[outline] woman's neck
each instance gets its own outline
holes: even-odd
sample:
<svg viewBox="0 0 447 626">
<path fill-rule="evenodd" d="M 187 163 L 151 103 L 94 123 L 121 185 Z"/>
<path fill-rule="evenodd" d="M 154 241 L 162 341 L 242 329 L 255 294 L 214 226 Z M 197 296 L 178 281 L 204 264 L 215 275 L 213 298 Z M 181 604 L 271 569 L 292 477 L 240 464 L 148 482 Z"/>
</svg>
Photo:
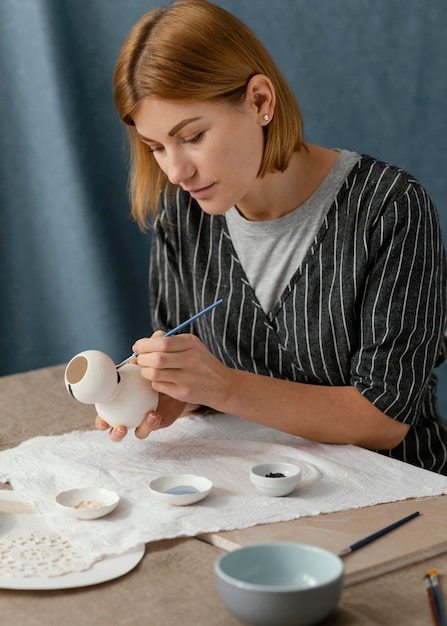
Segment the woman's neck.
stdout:
<svg viewBox="0 0 447 626">
<path fill-rule="evenodd" d="M 247 219 L 251 221 L 261 221 L 277 219 L 293 211 L 304 203 L 320 186 L 332 168 L 340 152 L 305 143 L 299 152 L 294 152 L 287 168 L 284 172 L 276 172 L 268 174 L 261 179 L 257 179 L 255 186 L 250 192 L 237 206 L 238 211 Z"/>
</svg>

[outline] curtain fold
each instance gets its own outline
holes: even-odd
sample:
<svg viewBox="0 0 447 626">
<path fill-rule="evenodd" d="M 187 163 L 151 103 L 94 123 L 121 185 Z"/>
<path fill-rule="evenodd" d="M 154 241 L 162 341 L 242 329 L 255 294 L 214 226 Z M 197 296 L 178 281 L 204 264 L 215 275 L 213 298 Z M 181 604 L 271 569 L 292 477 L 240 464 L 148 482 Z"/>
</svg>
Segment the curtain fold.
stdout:
<svg viewBox="0 0 447 626">
<path fill-rule="evenodd" d="M 147 296 L 147 272 L 150 237 L 142 234 L 128 216 L 127 179 L 127 156 L 124 132 L 113 105 L 112 78 L 114 62 L 127 31 L 144 10 L 138 8 L 123 21 L 123 3 L 115 3 L 115 17 L 105 29 L 105 16 L 113 17 L 108 3 L 21 1 L 7 0 L 0 4 L 0 118 L 2 122 L 0 161 L 0 260 L 1 328 L 0 373 L 4 374 L 64 362 L 77 352 L 89 348 L 102 349 L 118 361 L 128 353 L 135 338 L 151 332 Z"/>
</svg>

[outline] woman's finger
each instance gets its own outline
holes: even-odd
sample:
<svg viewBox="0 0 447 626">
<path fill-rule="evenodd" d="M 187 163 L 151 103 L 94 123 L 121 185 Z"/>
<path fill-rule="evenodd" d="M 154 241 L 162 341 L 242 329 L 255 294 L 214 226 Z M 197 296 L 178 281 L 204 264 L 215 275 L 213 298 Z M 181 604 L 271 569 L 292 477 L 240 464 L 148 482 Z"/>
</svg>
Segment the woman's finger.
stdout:
<svg viewBox="0 0 447 626">
<path fill-rule="evenodd" d="M 135 436 L 140 439 L 148 437 L 151 432 L 160 428 L 162 422 L 162 418 L 161 414 L 155 411 L 150 411 L 152 412 L 147 413 L 142 423 L 135 430 Z"/>
<path fill-rule="evenodd" d="M 95 427 L 99 430 L 100 430 L 104 431 L 109 429 L 110 428 L 109 424 L 97 415 L 95 421 Z"/>
<path fill-rule="evenodd" d="M 125 426 L 116 426 L 110 430 L 109 436 L 111 440 L 115 442 L 119 442 L 122 441 L 127 434 L 128 430 Z"/>
</svg>

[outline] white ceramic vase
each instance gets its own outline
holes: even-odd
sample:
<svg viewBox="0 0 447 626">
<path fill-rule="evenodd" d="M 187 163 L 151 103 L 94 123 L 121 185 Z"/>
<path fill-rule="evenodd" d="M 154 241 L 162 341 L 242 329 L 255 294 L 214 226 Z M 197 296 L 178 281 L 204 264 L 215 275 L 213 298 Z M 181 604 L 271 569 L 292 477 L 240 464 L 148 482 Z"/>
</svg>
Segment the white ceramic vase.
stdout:
<svg viewBox="0 0 447 626">
<path fill-rule="evenodd" d="M 134 428 L 140 425 L 146 413 L 157 408 L 158 402 L 158 392 L 154 391 L 150 382 L 142 377 L 139 366 L 131 363 L 123 366 L 118 370 L 112 359 L 105 353 L 94 350 L 87 350 L 73 357 L 66 366 L 65 373 L 65 385 L 70 394 L 77 400 L 86 404 L 94 404 L 98 415 L 111 426 L 123 425 L 129 428 Z"/>
</svg>

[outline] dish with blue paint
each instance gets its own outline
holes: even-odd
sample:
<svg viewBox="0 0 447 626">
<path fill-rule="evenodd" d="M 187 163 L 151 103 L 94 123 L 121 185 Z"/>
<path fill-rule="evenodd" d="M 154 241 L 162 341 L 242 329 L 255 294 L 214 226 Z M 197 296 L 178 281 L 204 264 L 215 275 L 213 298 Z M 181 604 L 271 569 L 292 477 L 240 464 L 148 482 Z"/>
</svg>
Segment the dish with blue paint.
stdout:
<svg viewBox="0 0 447 626">
<path fill-rule="evenodd" d="M 168 504 L 176 506 L 189 505 L 200 501 L 208 495 L 212 487 L 212 482 L 205 477 L 191 474 L 173 474 L 158 477 L 149 483 L 149 488 L 153 495 Z"/>
</svg>

